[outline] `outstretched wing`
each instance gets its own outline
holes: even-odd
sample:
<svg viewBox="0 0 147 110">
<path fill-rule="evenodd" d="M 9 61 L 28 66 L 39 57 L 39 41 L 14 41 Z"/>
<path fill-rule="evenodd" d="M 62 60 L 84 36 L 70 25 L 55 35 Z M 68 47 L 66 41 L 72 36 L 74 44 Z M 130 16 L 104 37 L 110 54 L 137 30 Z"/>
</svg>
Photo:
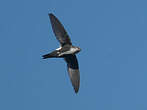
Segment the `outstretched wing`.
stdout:
<svg viewBox="0 0 147 110">
<path fill-rule="evenodd" d="M 61 46 L 65 45 L 66 44 L 70 44 L 71 45 L 72 44 L 68 35 L 63 26 L 57 18 L 51 13 L 50 12 L 49 16 L 51 23 L 53 31 L 58 41 L 60 42 Z"/>
<path fill-rule="evenodd" d="M 70 79 L 76 93 L 78 92 L 80 84 L 80 75 L 78 63 L 76 56 L 77 55 L 68 55 L 64 58 L 67 63 L 68 71 Z"/>
</svg>

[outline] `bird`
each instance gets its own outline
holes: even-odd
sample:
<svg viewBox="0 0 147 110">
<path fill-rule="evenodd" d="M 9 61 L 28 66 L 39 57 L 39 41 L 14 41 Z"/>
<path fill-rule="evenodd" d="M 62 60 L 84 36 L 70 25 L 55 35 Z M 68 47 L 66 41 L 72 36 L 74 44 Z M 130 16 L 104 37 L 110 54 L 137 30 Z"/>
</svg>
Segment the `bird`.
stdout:
<svg viewBox="0 0 147 110">
<path fill-rule="evenodd" d="M 49 18 L 51 23 L 52 29 L 54 33 L 56 38 L 59 42 L 60 43 L 60 47 L 56 49 L 50 53 L 46 54 L 42 56 L 44 58 L 42 59 L 53 58 L 63 58 L 67 64 L 67 69 L 72 85 L 74 89 L 75 93 L 78 93 L 80 84 L 80 76 L 78 60 L 77 59 L 76 54 L 80 52 L 81 50 L 81 48 L 76 46 L 73 46 L 69 36 L 66 31 L 62 24 L 61 23 L 56 16 L 52 13 L 48 13 Z"/>
</svg>

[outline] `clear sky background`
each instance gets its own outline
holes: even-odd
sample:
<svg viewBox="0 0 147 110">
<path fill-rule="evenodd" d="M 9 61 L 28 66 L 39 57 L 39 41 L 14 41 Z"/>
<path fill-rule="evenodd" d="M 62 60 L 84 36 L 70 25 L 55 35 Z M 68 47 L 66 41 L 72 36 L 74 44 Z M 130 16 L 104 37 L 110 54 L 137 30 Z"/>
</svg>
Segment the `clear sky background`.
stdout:
<svg viewBox="0 0 147 110">
<path fill-rule="evenodd" d="M 147 0 L 0 0 L 0 110 L 78 110 L 147 110 Z M 57 48 L 59 44 L 54 36 L 48 16 L 48 12 L 54 13 L 62 23 L 70 36 L 74 45 L 81 47 L 82 51 L 77 55 L 79 62 L 81 77 L 81 86 L 78 94 L 75 94 L 71 85 L 66 69 L 66 63 L 61 59 L 53 59 L 43 60 L 41 56 Z"/>
</svg>

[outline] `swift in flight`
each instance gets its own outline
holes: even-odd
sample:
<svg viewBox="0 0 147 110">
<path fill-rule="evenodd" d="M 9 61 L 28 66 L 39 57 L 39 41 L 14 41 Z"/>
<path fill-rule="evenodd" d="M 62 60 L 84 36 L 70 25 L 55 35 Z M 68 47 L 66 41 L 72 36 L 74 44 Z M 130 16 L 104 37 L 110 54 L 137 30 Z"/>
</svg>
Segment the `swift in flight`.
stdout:
<svg viewBox="0 0 147 110">
<path fill-rule="evenodd" d="M 53 58 L 64 58 L 65 62 L 66 60 L 69 75 L 72 85 L 75 91 L 75 93 L 77 93 L 79 89 L 80 83 L 80 75 L 78 61 L 76 57 L 76 54 L 82 50 L 79 47 L 73 46 L 71 41 L 66 31 L 63 26 L 57 18 L 51 13 L 50 12 L 49 16 L 53 31 L 56 37 L 56 38 L 60 43 L 60 47 L 55 50 L 52 52 L 48 54 L 41 56 L 44 58 L 42 59 Z"/>
</svg>

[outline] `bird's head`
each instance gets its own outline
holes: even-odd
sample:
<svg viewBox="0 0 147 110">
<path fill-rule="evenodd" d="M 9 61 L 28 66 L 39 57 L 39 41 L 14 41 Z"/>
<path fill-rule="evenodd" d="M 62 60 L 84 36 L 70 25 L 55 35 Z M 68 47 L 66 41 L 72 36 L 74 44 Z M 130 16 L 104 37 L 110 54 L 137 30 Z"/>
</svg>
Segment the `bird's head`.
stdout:
<svg viewBox="0 0 147 110">
<path fill-rule="evenodd" d="M 77 51 L 74 53 L 78 53 L 82 50 L 78 47 L 74 47 L 74 49 Z"/>
</svg>

